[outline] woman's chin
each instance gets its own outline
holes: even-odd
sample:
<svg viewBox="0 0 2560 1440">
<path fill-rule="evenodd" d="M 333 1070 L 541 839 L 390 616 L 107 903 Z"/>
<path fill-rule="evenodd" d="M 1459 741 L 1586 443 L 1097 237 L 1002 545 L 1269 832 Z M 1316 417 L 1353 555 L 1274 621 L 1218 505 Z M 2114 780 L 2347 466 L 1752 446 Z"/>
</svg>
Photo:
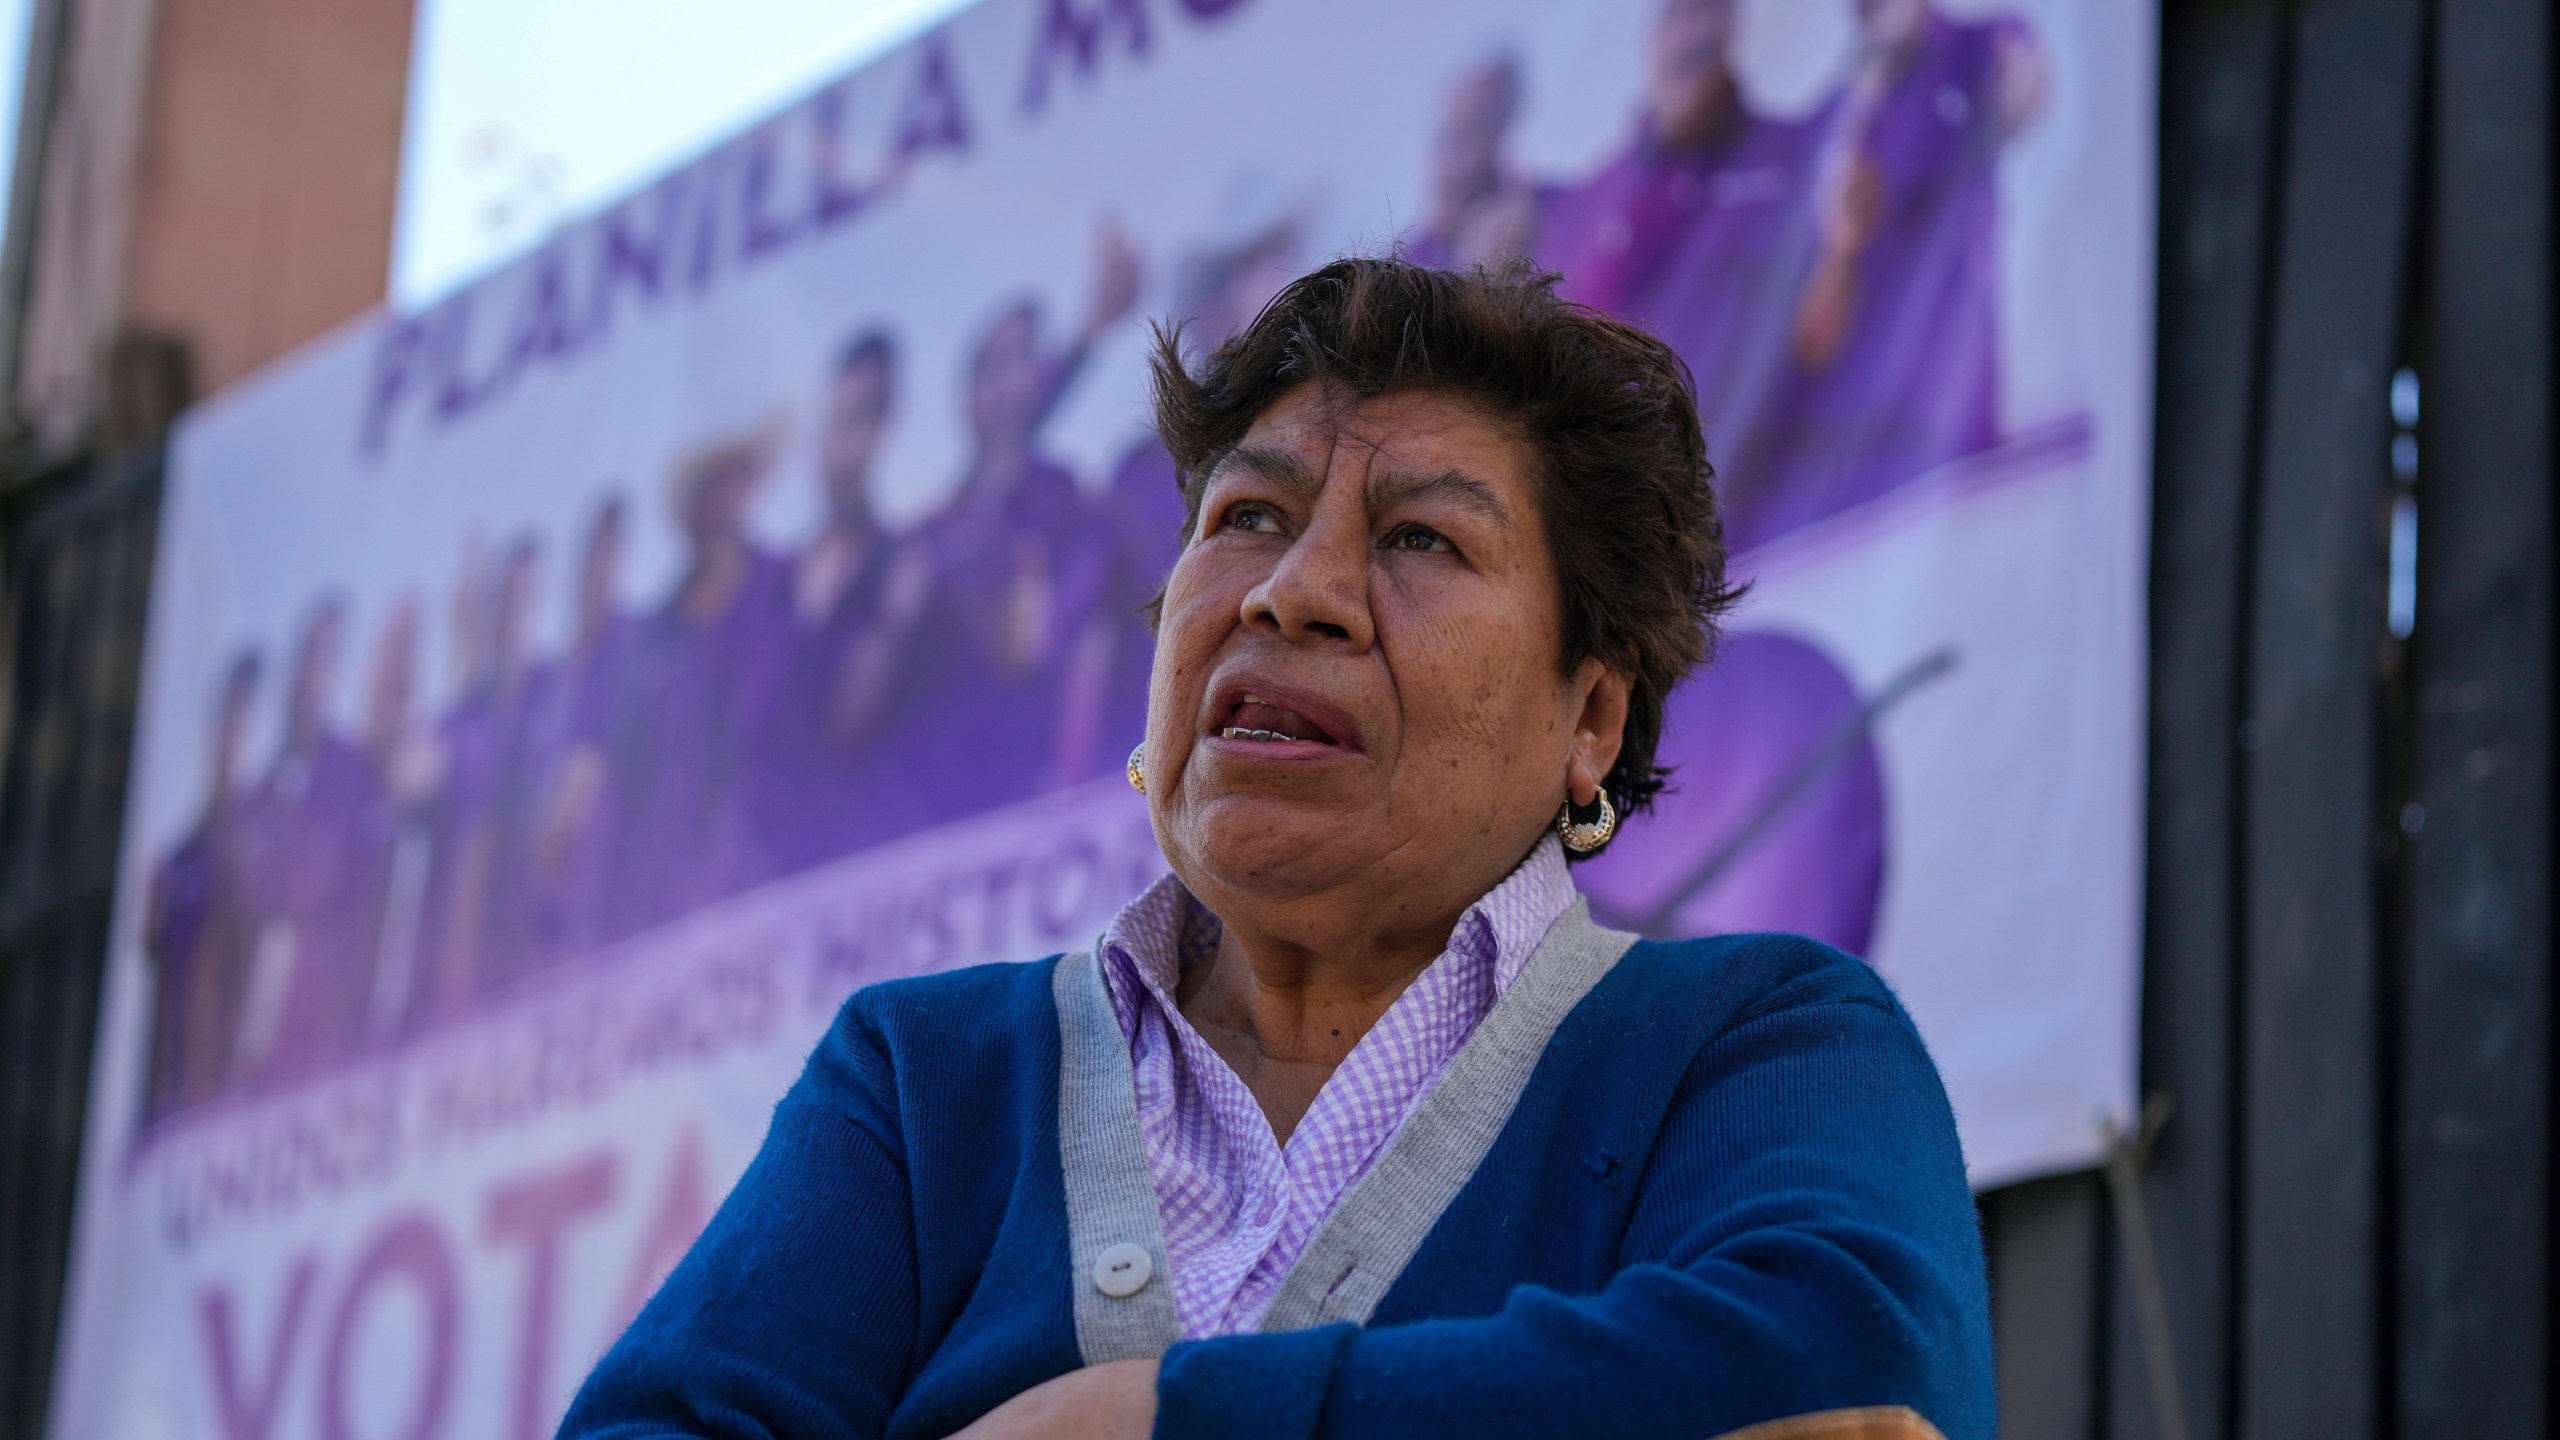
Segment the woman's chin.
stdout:
<svg viewBox="0 0 2560 1440">
<path fill-rule="evenodd" d="M 1176 834 L 1187 864 L 1201 879 L 1239 893 L 1278 897 L 1339 887 L 1372 866 L 1381 852 L 1377 827 L 1335 805 L 1266 794 L 1224 796 L 1203 806 Z"/>
</svg>

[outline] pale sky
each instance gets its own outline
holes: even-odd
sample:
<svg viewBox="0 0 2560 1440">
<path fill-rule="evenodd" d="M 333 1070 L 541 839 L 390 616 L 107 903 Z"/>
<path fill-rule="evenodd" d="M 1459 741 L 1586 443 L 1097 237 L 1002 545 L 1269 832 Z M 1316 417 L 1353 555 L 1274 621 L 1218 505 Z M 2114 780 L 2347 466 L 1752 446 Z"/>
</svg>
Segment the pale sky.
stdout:
<svg viewBox="0 0 2560 1440">
<path fill-rule="evenodd" d="M 29 24 L 32 12 L 32 0 L 0 0 L 0 210 L 4 210 L 13 180 Z"/>
<path fill-rule="evenodd" d="M 792 98 L 902 41 L 973 0 L 419 0 L 392 272 L 392 301 L 405 307 L 436 296 L 526 248 L 554 226 L 634 188 Z M 23 8 L 27 0 L 0 0 L 0 21 Z"/>
</svg>

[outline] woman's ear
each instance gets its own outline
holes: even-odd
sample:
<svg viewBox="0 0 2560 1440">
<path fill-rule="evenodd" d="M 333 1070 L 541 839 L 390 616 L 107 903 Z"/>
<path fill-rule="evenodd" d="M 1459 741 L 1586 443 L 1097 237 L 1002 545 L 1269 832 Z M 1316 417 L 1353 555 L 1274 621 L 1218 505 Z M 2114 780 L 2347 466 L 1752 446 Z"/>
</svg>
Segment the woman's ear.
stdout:
<svg viewBox="0 0 2560 1440">
<path fill-rule="evenodd" d="M 1568 763 L 1567 786 L 1570 797 L 1578 806 L 1592 804 L 1622 749 L 1625 725 L 1631 703 L 1632 681 L 1626 674 L 1595 659 L 1585 659 L 1575 678 L 1580 701 Z"/>
</svg>

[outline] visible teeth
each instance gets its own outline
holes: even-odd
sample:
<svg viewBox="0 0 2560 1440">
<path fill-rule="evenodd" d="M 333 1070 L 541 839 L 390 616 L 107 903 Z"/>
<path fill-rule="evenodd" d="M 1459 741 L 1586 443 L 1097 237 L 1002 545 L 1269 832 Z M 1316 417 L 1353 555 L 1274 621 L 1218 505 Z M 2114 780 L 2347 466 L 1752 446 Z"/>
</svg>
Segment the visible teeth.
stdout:
<svg viewBox="0 0 2560 1440">
<path fill-rule="evenodd" d="M 1271 742 L 1283 742 L 1294 738 L 1281 733 L 1262 729 L 1230 726 L 1221 731 L 1223 737 L 1233 740 L 1247 740 Z"/>
</svg>

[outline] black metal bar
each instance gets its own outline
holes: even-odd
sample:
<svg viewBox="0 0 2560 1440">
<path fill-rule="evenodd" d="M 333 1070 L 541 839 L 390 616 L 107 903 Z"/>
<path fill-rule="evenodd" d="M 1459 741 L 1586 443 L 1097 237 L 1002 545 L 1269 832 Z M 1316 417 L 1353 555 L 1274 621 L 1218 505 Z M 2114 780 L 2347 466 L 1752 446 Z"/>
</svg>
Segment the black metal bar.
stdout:
<svg viewBox="0 0 2560 1440">
<path fill-rule="evenodd" d="M 2130 1129 L 2108 1123 L 2105 1177 L 2122 1258 L 2123 1289 L 2133 1308 L 2134 1333 L 2140 1349 L 2145 1393 L 2149 1395 L 2161 1440 L 2191 1440 L 2166 1295 L 2161 1290 L 2157 1249 L 2148 1219 L 2141 1178 L 2150 1151 L 2175 1105 L 2164 1091 L 2146 1097 L 2139 1123 Z"/>
<path fill-rule="evenodd" d="M 2261 470 L 2254 519 L 2242 768 L 2245 977 L 2242 995 L 2243 1178 L 2238 1220 L 2241 1273 L 2237 1434 L 2366 1440 L 2381 1433 L 2381 1269 L 2377 900 L 2372 842 L 2378 763 L 2389 378 L 2398 346 L 2417 153 L 2422 17 L 2419 0 L 2319 0 L 2299 7 L 2294 32 Z"/>
<path fill-rule="evenodd" d="M 0 1046 L 0 1238 L 0 1440 L 33 1440 L 42 1434 L 64 1288 L 111 907 L 113 869 L 121 823 L 160 485 L 156 464 L 108 479 L 68 472 L 12 497 L 5 568 L 6 754 L 0 756 Z"/>
<path fill-rule="evenodd" d="M 2552 18 L 2548 0 L 2438 0 L 2435 19 L 2428 287 L 2431 305 L 2420 425 L 2418 627 L 2414 640 L 2416 825 L 2410 848 L 2401 1078 L 2397 1419 L 2403 1436 L 2536 1437 L 2550 1433 L 2550 1116 L 2554 538 Z"/>
<path fill-rule="evenodd" d="M 2237 745 L 2249 525 L 2280 151 L 2288 33 L 2280 0 L 2170 0 L 2163 10 L 2157 386 L 2154 459 L 2146 935 L 2141 1048 L 2144 1086 L 2174 1094 L 2177 1112 L 2148 1157 L 2141 1179 L 2191 1436 L 2225 1435 L 2231 1410 L 2234 1014 L 2237 953 Z M 2173 1433 L 2154 1410 L 2128 1287 L 2112 1287 L 2106 1371 L 2106 1434 L 2137 1440 Z"/>
<path fill-rule="evenodd" d="M 36 1319 L 24 1298 L 31 1293 L 36 1238 L 32 1219 L 37 1189 L 43 1178 L 31 1139 L 35 1127 L 34 1112 L 44 1073 L 39 1052 L 43 1043 L 32 993 L 37 979 L 37 967 L 24 955 L 0 954 L 0 1436 L 16 1436 L 30 1408 L 19 1373 L 22 1357 L 37 1348 Z"/>
<path fill-rule="evenodd" d="M 2096 1426 L 2102 1209 L 2098 1176 L 2086 1172 L 2031 1181 L 1986 1193 L 1981 1202 L 1990 1255 L 1999 1380 L 2000 1435 L 2006 1440 L 2071 1440 L 2092 1435 Z"/>
</svg>

